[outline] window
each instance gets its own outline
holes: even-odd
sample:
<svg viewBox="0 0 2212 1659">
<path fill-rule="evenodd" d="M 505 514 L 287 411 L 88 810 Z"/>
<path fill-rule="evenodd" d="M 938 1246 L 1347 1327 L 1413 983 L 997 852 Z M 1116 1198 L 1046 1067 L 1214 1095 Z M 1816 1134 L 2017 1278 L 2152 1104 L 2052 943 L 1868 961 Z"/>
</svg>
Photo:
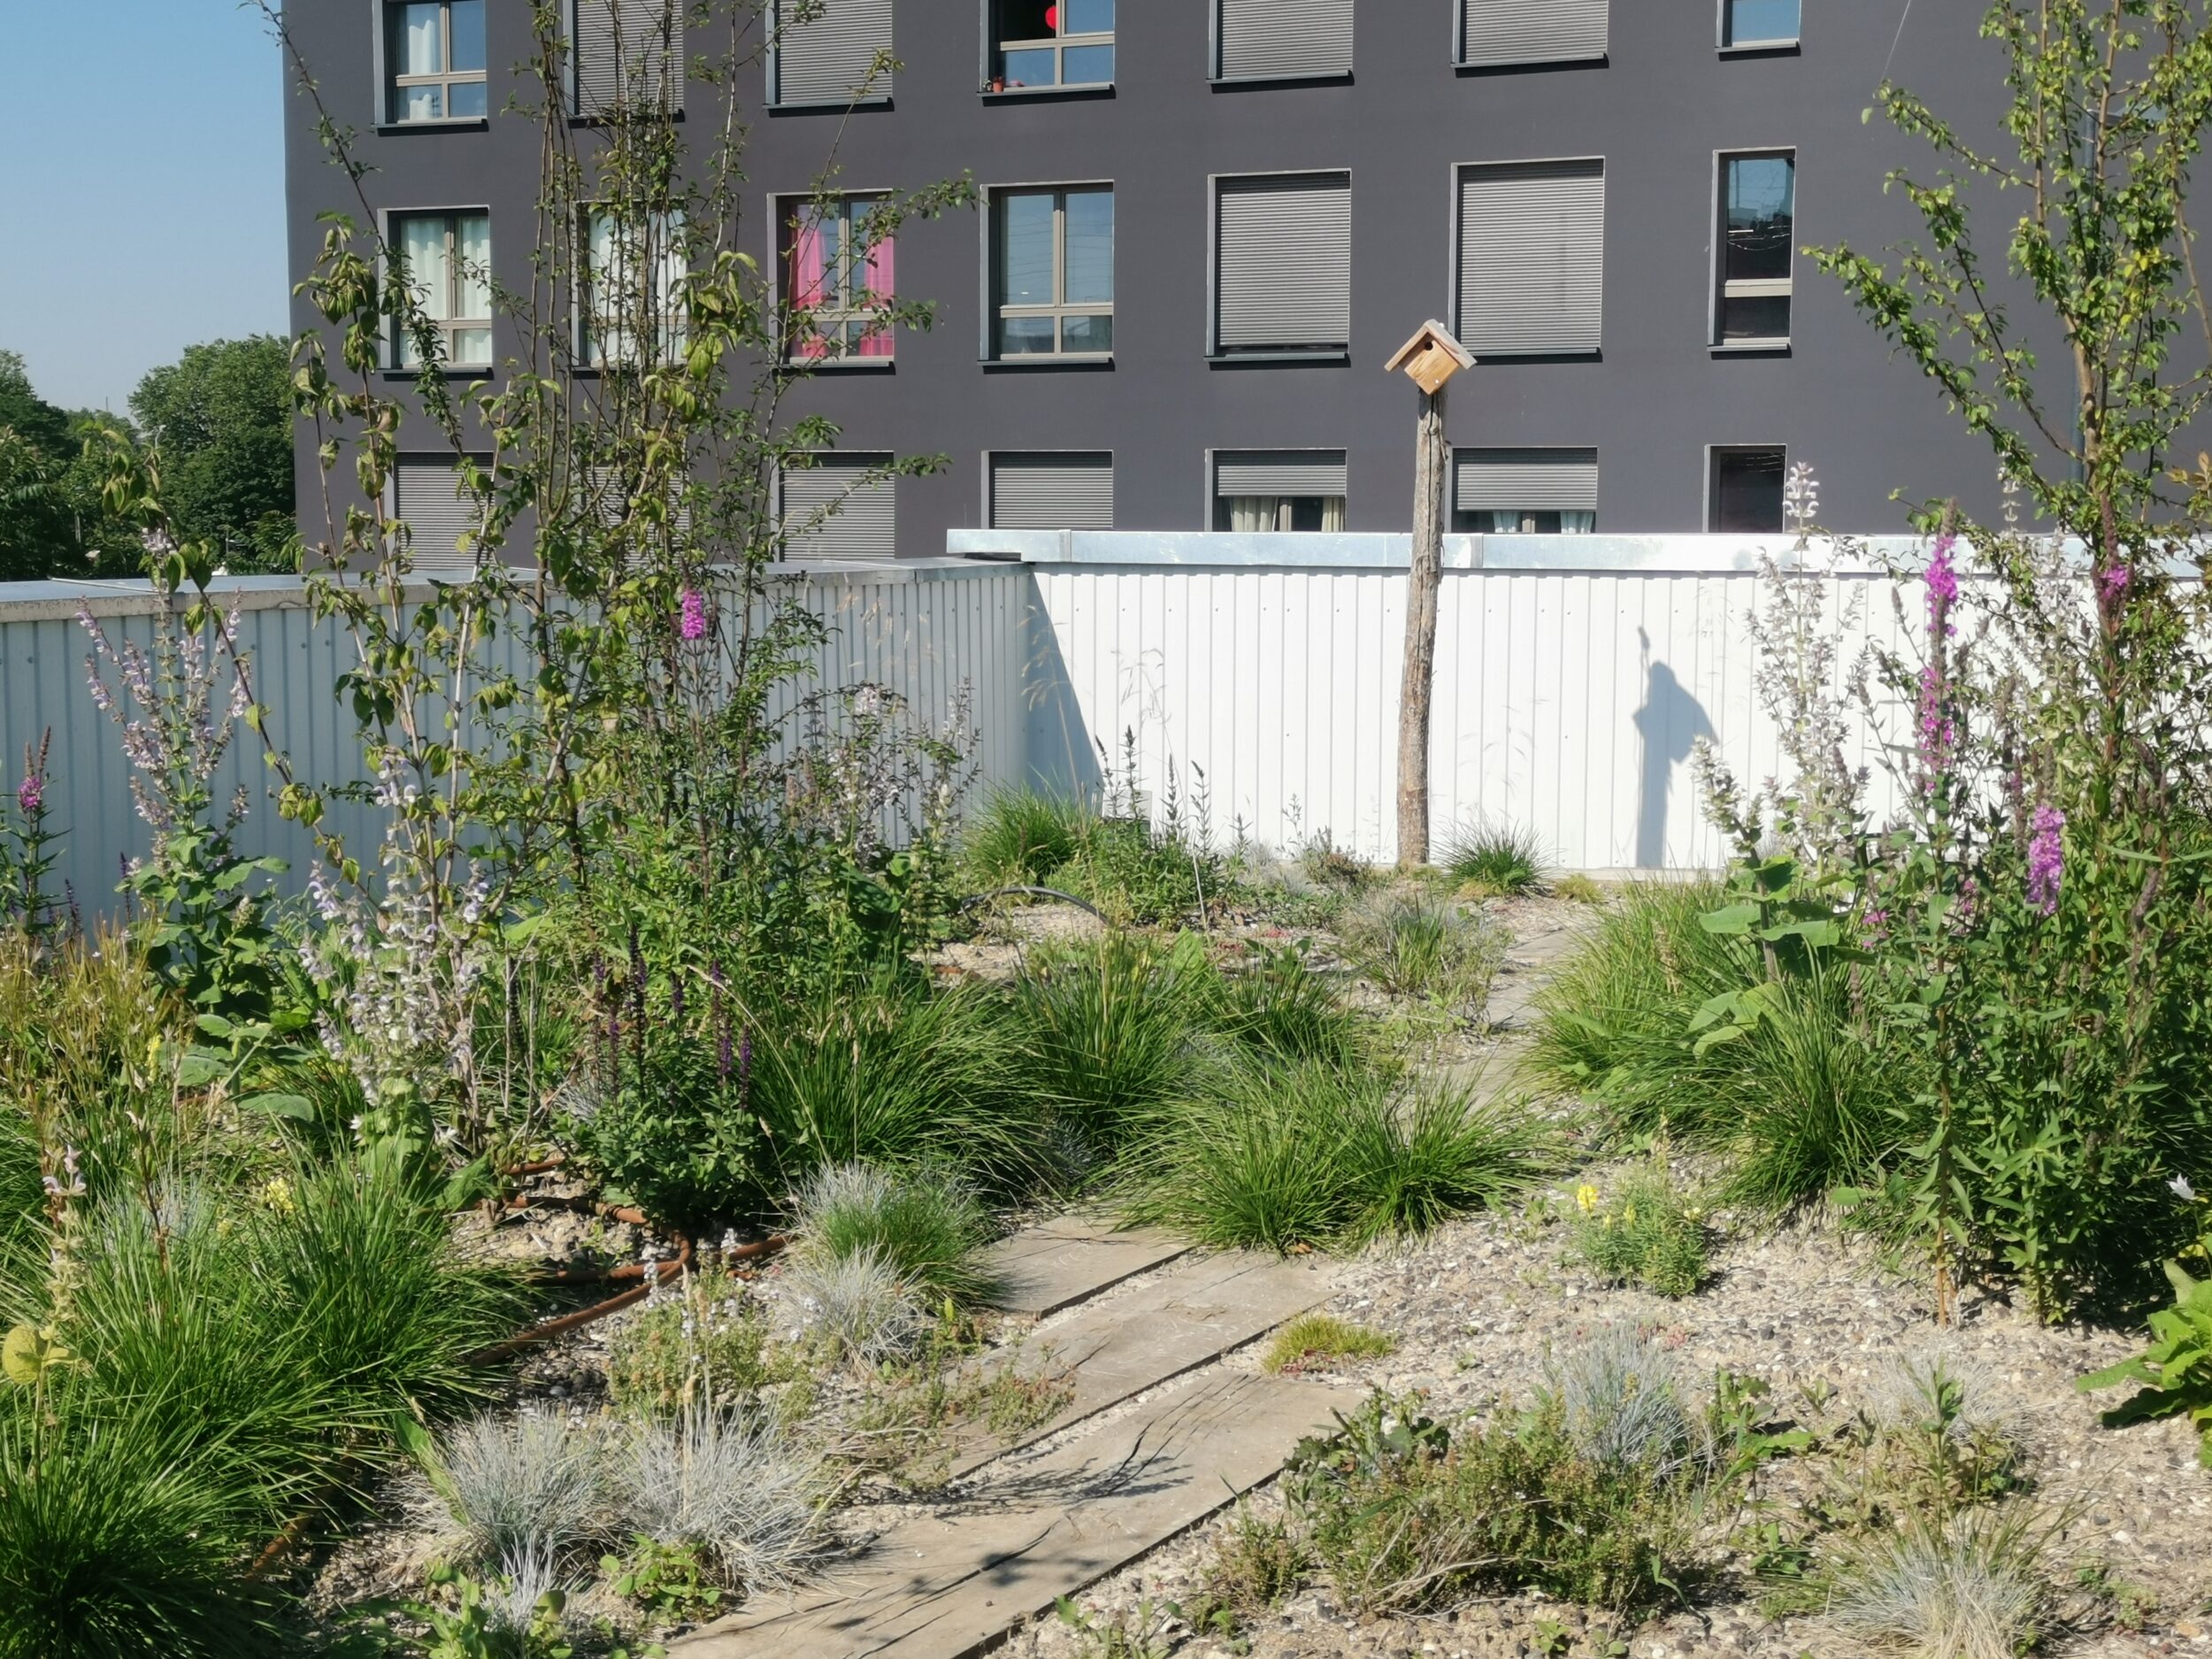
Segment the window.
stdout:
<svg viewBox="0 0 2212 1659">
<path fill-rule="evenodd" d="M 418 304 L 439 336 L 438 355 L 443 365 L 453 368 L 489 366 L 492 357 L 489 219 L 486 212 L 411 213 L 393 218 L 391 242 Z M 394 319 L 390 362 L 403 370 L 422 366 L 421 343 L 405 319 Z"/>
<path fill-rule="evenodd" d="M 1503 356 L 1594 353 L 1601 343 L 1605 194 L 1604 165 L 1600 159 L 1473 165 L 1460 170 L 1456 333 L 1462 342 L 1479 358 Z"/>
<path fill-rule="evenodd" d="M 1215 457 L 1214 529 L 1222 533 L 1341 532 L 1345 528 L 1347 469 L 1343 450 L 1219 452 Z"/>
<path fill-rule="evenodd" d="M 1603 59 L 1608 50 L 1609 0 L 1459 0 L 1460 64 L 1470 68 Z"/>
<path fill-rule="evenodd" d="M 895 240 L 874 230 L 871 216 L 883 196 L 854 195 L 826 202 L 803 201 L 787 205 L 784 216 L 786 281 L 791 308 L 788 355 L 815 361 L 888 360 L 894 356 L 894 334 L 887 310 L 895 296 Z"/>
<path fill-rule="evenodd" d="M 1591 449 L 1469 449 L 1458 450 L 1454 457 L 1454 529 L 1460 534 L 1588 534 L 1595 529 L 1598 472 L 1597 450 Z"/>
<path fill-rule="evenodd" d="M 1113 465 L 1110 452 L 995 452 L 988 457 L 989 503 L 987 521 L 991 528 L 1110 530 L 1113 525 Z"/>
<path fill-rule="evenodd" d="M 1754 50 L 1791 46 L 1798 42 L 1801 17 L 1801 0 L 1721 0 L 1721 43 L 1722 50 Z"/>
<path fill-rule="evenodd" d="M 1708 528 L 1713 532 L 1779 532 L 1785 527 L 1784 493 L 1787 450 L 1778 447 L 1716 446 L 1710 452 L 1708 498 Z"/>
<path fill-rule="evenodd" d="M 680 107 L 685 59 L 684 23 L 687 0 L 573 0 L 573 66 L 577 110 L 586 115 L 602 115 L 619 108 L 649 109 L 666 99 Z"/>
<path fill-rule="evenodd" d="M 814 456 L 808 465 L 795 458 L 784 464 L 779 473 L 780 522 L 786 539 L 785 557 L 802 560 L 888 559 L 895 557 L 895 476 L 884 471 L 894 463 L 891 455 L 824 454 Z"/>
<path fill-rule="evenodd" d="M 1212 349 L 1215 355 L 1306 353 L 1340 356 L 1349 349 L 1351 196 L 1348 173 L 1225 178 L 1217 182 L 1214 255 L 1215 295 Z"/>
<path fill-rule="evenodd" d="M 988 90 L 1108 85 L 1114 80 L 1115 0 L 987 0 L 993 24 L 989 37 L 997 43 L 991 58 Z"/>
<path fill-rule="evenodd" d="M 452 454 L 396 457 L 388 505 L 391 515 L 410 526 L 411 563 L 416 574 L 442 580 L 467 580 L 473 573 L 479 553 L 474 541 L 482 529 L 482 503 L 472 495 L 465 493 L 458 461 Z M 478 465 L 489 467 L 489 458 L 478 457 Z M 470 546 L 465 551 L 460 542 L 469 537 Z"/>
<path fill-rule="evenodd" d="M 1791 334 L 1792 265 L 1794 223 L 1794 153 L 1777 153 L 1725 156 L 1719 158 L 1721 250 L 1715 341 L 1723 345 L 1786 343 Z"/>
<path fill-rule="evenodd" d="M 684 351 L 688 335 L 683 311 L 682 283 L 687 268 L 684 247 L 684 219 L 679 211 L 626 216 L 595 208 L 588 213 L 582 309 L 582 357 L 590 366 L 673 361 Z"/>
<path fill-rule="evenodd" d="M 894 41 L 893 0 L 824 0 L 811 18 L 797 20 L 795 0 L 776 0 L 777 26 L 770 58 L 770 103 L 785 106 L 846 106 L 855 102 L 887 100 L 892 94 L 892 73 L 888 65 Z"/>
<path fill-rule="evenodd" d="M 385 7 L 385 59 L 388 72 L 386 120 L 394 124 L 485 119 L 488 113 L 484 0 L 395 0 Z"/>
<path fill-rule="evenodd" d="M 1053 356 L 1104 357 L 1113 349 L 1114 203 L 1111 187 L 1003 190 L 994 194 L 995 357 L 1007 358 Z"/>
<path fill-rule="evenodd" d="M 1216 0 L 1214 77 L 1226 81 L 1343 76 L 1353 73 L 1354 0 Z"/>
</svg>

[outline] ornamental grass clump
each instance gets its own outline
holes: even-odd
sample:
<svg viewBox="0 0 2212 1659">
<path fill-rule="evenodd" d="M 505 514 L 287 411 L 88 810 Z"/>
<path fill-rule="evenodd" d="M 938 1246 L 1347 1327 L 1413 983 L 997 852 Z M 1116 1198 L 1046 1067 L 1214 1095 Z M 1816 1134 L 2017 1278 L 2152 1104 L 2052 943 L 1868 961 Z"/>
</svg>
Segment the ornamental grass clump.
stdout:
<svg viewBox="0 0 2212 1659">
<path fill-rule="evenodd" d="M 863 1164 L 841 1164 L 818 1171 L 794 1194 L 791 1206 L 797 1239 L 796 1259 L 806 1263 L 872 1254 L 889 1266 L 905 1291 L 924 1305 L 973 1305 L 987 1299 L 995 1282 L 979 1254 L 997 1231 L 993 1217 L 963 1180 L 941 1168 L 895 1172 Z"/>
<path fill-rule="evenodd" d="M 818 1460 L 800 1449 L 772 1420 L 758 1414 L 738 1414 L 694 1408 L 670 1418 L 646 1421 L 634 1428 L 617 1467 L 620 1511 L 633 1532 L 663 1547 L 689 1546 L 714 1568 L 724 1584 L 749 1594 L 788 1587 L 802 1578 L 824 1546 L 823 1521 L 832 1489 Z"/>
<path fill-rule="evenodd" d="M 1457 831 L 1447 845 L 1442 865 L 1468 897 L 1521 895 L 1535 890 L 1541 882 L 1547 851 L 1533 830 L 1507 823 L 1486 823 Z"/>
<path fill-rule="evenodd" d="M 476 1565 L 495 1567 L 524 1557 L 552 1558 L 611 1536 L 611 1486 L 605 1444 L 595 1428 L 572 1425 L 561 1417 L 525 1413 L 481 1415 L 440 1437 L 426 1472 L 450 1516 L 457 1556 Z"/>
<path fill-rule="evenodd" d="M 1914 1517 L 1894 1532 L 1866 1538 L 1833 1566 L 1829 1601 L 1820 1623 L 1834 1640 L 1831 1652 L 1884 1655 L 1886 1659 L 2010 1659 L 2032 1649 L 2052 1614 L 2054 1602 L 2042 1539 L 2023 1513 L 1995 1511 L 1936 1522 Z"/>
<path fill-rule="evenodd" d="M 1074 857 L 1091 832 L 1095 818 L 1085 803 L 1071 797 L 1022 788 L 1002 787 L 991 793 L 962 832 L 959 850 L 971 883 L 978 887 L 1034 886 L 1047 883 Z"/>
</svg>

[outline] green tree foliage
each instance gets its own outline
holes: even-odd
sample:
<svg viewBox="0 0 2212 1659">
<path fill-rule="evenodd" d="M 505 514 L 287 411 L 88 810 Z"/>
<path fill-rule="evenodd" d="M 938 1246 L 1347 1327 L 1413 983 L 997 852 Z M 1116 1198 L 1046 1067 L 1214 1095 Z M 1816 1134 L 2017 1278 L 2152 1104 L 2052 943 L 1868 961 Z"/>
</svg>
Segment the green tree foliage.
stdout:
<svg viewBox="0 0 2212 1659">
<path fill-rule="evenodd" d="M 108 520 L 100 503 L 100 471 L 81 460 L 83 434 L 96 416 L 71 413 L 38 396 L 20 355 L 0 349 L 0 580 L 34 580 L 60 572 L 81 573 L 88 564 L 96 565 L 104 552 L 134 547 L 133 540 Z"/>
<path fill-rule="evenodd" d="M 150 372 L 131 397 L 132 411 L 159 457 L 165 504 L 180 537 L 208 542 L 217 563 L 231 572 L 296 570 L 290 350 L 286 342 L 273 335 L 189 346 L 178 362 Z"/>
</svg>

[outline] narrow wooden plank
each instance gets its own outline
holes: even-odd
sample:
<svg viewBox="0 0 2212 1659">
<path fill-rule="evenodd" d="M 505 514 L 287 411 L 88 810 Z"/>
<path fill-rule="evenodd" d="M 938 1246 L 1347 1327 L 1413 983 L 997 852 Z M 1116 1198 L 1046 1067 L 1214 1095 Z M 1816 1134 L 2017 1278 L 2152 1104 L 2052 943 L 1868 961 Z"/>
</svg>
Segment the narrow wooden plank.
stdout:
<svg viewBox="0 0 2212 1659">
<path fill-rule="evenodd" d="M 986 1268 L 998 1279 L 1000 1286 L 991 1304 L 1002 1311 L 1040 1318 L 1080 1303 L 1136 1275 L 1166 1264 L 1189 1253 L 1191 1245 L 1152 1228 L 1117 1233 L 1106 1223 L 1070 1217 L 1018 1233 L 984 1252 Z"/>
<path fill-rule="evenodd" d="M 748 1610 L 672 1644 L 671 1654 L 704 1659 L 970 1659 L 1020 1624 L 1124 1567 L 1274 1475 L 1300 1437 L 1330 1426 L 1333 1412 L 1351 1409 L 1361 1391 L 1276 1379 L 1222 1374 L 1171 1393 L 1102 1430 L 987 1483 L 952 1511 L 903 1522 L 881 1535 L 867 1555 L 831 1584 L 793 1601 Z"/>
<path fill-rule="evenodd" d="M 980 1434 L 956 1448 L 947 1479 L 957 1479 L 1014 1449 L 1031 1445 L 1141 1393 L 1208 1363 L 1330 1298 L 1337 1284 L 1333 1270 L 1314 1263 L 1237 1252 L 1207 1258 L 1124 1297 L 1078 1312 L 1041 1338 L 1023 1362 L 1071 1374 L 1072 1398 L 1054 1417 L 1010 1442 L 986 1439 Z"/>
</svg>

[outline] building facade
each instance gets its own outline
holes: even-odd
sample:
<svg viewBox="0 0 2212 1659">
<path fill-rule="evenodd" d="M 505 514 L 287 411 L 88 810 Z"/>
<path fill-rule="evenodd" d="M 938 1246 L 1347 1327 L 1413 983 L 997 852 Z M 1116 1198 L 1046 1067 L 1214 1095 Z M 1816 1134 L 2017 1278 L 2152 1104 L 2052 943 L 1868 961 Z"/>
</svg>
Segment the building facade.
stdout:
<svg viewBox="0 0 2212 1659">
<path fill-rule="evenodd" d="M 1819 474 L 1823 522 L 1864 533 L 1901 529 L 1905 501 L 1955 494 L 1982 508 L 1995 495 L 1990 456 L 1799 250 L 1810 243 L 1876 250 L 1915 234 L 1909 205 L 1882 186 L 1892 167 L 1934 168 L 1924 150 L 1863 114 L 1885 73 L 1927 91 L 1969 132 L 1990 130 L 2002 99 L 2000 60 L 1976 36 L 1977 6 L 1818 0 L 830 0 L 819 19 L 786 27 L 752 74 L 750 245 L 812 313 L 811 370 L 786 406 L 834 419 L 849 460 L 785 480 L 787 515 L 840 496 L 872 457 L 943 455 L 941 470 L 858 492 L 798 550 L 818 557 L 936 556 L 953 527 L 1402 531 L 1411 518 L 1415 393 L 1383 364 L 1425 319 L 1443 320 L 1479 360 L 1451 390 L 1453 528 L 1467 531 L 1657 533 L 1778 526 L 1784 468 L 1801 460 Z M 534 119 L 503 112 L 530 48 L 526 0 L 308 0 L 286 14 L 330 117 L 357 132 L 368 203 L 427 288 L 453 361 L 494 363 L 511 350 L 483 279 L 528 288 L 541 147 Z M 312 268 L 326 211 L 361 211 L 352 184 L 321 153 L 311 103 L 295 96 L 288 119 L 293 273 Z M 986 193 L 982 210 L 913 224 L 864 261 L 840 259 L 875 194 L 968 173 Z M 580 95 L 598 72 L 595 37 L 638 0 L 575 0 Z M 929 331 L 872 327 L 869 309 L 884 293 L 936 304 Z M 449 494 L 425 461 L 401 477 L 402 506 L 435 523 Z M 798 211 L 833 148 L 845 204 L 822 216 Z M 311 439 L 302 437 L 303 500 L 317 499 Z M 867 81 L 882 50 L 896 70 Z"/>
</svg>

